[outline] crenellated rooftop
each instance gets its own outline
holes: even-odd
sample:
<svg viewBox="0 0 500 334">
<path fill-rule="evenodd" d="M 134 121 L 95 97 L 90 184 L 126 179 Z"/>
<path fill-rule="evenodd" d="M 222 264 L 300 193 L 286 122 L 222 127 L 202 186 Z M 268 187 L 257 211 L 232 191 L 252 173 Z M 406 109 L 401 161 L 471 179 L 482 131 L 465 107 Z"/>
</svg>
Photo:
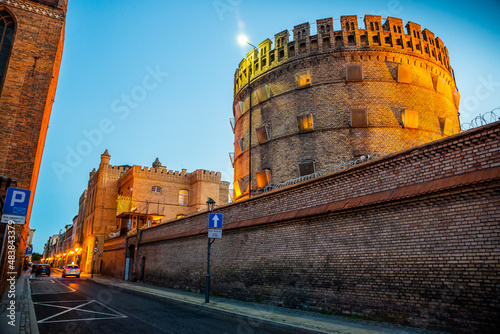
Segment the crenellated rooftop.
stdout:
<svg viewBox="0 0 500 334">
<path fill-rule="evenodd" d="M 359 29 L 357 16 L 340 16 L 340 26 L 334 27 L 333 18 L 320 19 L 316 21 L 317 34 L 311 36 L 309 23 L 303 23 L 295 26 L 292 32 L 293 40 L 289 41 L 290 35 L 288 29 L 274 35 L 274 50 L 272 40 L 267 39 L 258 44 L 258 49 L 253 48 L 241 62 L 235 73 L 234 84 L 234 94 L 238 94 L 249 82 L 264 73 L 288 62 L 320 53 L 368 51 L 387 51 L 403 53 L 426 59 L 438 64 L 448 72 L 452 71 L 449 61 L 448 51 L 439 37 L 435 37 L 434 33 L 426 29 L 422 30 L 420 25 L 409 21 L 405 26 L 402 19 L 387 16 L 383 24 L 381 16 L 373 15 L 365 15 L 363 19 L 364 29 Z"/>
</svg>

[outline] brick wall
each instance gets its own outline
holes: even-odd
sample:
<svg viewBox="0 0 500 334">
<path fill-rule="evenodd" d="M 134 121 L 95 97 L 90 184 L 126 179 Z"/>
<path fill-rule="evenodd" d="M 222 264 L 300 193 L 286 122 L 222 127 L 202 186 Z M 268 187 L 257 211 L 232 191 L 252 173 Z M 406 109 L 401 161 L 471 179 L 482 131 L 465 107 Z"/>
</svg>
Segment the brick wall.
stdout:
<svg viewBox="0 0 500 334">
<path fill-rule="evenodd" d="M 225 225 L 222 239 L 212 245 L 212 292 L 232 298 L 257 301 L 296 308 L 330 311 L 341 314 L 359 314 L 377 320 L 386 320 L 423 327 L 452 330 L 461 332 L 490 331 L 495 328 L 498 315 L 500 255 L 499 251 L 500 185 L 500 122 L 489 125 L 359 165 L 353 168 L 221 207 L 215 211 L 224 214 Z M 205 276 L 207 217 L 205 213 L 144 230 L 140 235 L 128 239 L 128 245 L 137 245 L 134 269 L 141 276 L 139 262 L 145 259 L 144 280 L 149 283 L 203 292 Z"/>
</svg>

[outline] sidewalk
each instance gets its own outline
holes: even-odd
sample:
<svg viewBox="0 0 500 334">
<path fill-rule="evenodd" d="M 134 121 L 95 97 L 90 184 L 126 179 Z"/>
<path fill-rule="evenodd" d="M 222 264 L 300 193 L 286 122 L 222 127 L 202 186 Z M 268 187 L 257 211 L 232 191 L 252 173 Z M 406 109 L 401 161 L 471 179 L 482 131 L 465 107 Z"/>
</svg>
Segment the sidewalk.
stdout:
<svg viewBox="0 0 500 334">
<path fill-rule="evenodd" d="M 440 332 L 371 321 L 328 315 L 279 307 L 220 298 L 211 296 L 209 305 L 204 302 L 204 295 L 148 285 L 143 283 L 135 283 L 94 275 L 94 279 L 87 278 L 104 286 L 146 296 L 160 300 L 167 300 L 194 305 L 206 310 L 237 316 L 243 320 L 254 332 L 258 332 L 258 327 L 264 324 L 268 324 L 290 329 L 290 333 L 332 333 L 351 334 L 402 333 L 435 334 Z"/>
<path fill-rule="evenodd" d="M 21 276 L 16 280 L 15 291 L 15 298 L 9 298 L 9 285 L 1 299 L 0 312 L 0 333 L 5 334 L 38 334 L 38 327 L 37 327 L 33 304 L 31 298 L 31 291 L 29 283 L 29 275 L 27 272 L 23 272 Z M 9 309 L 12 300 L 15 300 L 15 311 Z M 15 326 L 9 324 L 13 318 Z"/>
</svg>

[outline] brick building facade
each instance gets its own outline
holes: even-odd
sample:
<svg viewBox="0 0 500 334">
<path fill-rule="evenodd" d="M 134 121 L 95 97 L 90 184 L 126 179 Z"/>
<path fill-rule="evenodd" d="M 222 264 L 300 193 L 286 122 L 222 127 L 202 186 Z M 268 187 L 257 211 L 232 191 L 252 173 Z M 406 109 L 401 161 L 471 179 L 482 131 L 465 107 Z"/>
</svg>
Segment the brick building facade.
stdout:
<svg viewBox="0 0 500 334">
<path fill-rule="evenodd" d="M 208 197 L 214 198 L 219 206 L 228 203 L 229 183 L 221 181 L 221 174 L 200 169 L 190 173 L 186 170 L 176 171 L 168 170 L 156 159 L 151 168 L 140 166 L 116 166 L 110 165 L 110 156 L 107 150 L 101 155 L 101 162 L 97 171 L 93 170 L 90 174 L 82 230 L 83 246 L 80 265 L 84 271 L 91 272 L 93 247 L 99 248 L 95 260 L 95 272 L 100 272 L 103 265 L 102 257 L 105 239 L 115 238 L 166 222 L 184 217 L 206 209 L 206 202 Z"/>
<path fill-rule="evenodd" d="M 304 309 L 363 316 L 373 319 L 456 332 L 494 332 L 498 327 L 499 274 L 500 260 L 498 249 L 500 242 L 500 121 L 361 164 L 352 168 L 220 207 L 215 212 L 224 214 L 223 237 L 212 245 L 212 292 L 227 297 Z M 124 236 L 107 241 L 104 250 L 104 274 L 121 278 L 126 277 L 123 264 L 130 263 L 136 278 L 148 283 L 197 291 L 204 291 L 206 267 L 207 213 L 196 215 L 147 229 L 134 236 Z"/>
<path fill-rule="evenodd" d="M 25 226 L 17 226 L 17 259 L 19 260 L 24 253 L 29 225 L 32 203 L 35 191 L 51 110 L 55 95 L 64 42 L 64 30 L 67 0 L 1 0 L 0 5 L 0 22 L 2 26 L 0 44 L 0 140 L 0 176 L 15 181 L 17 187 L 31 190 L 31 198 Z M 1 259 L 0 278 L 0 293 L 5 283 L 5 259 Z M 0 238 L 3 239 L 5 224 L 1 224 Z M 6 194 L 0 193 L 2 197 Z"/>
<path fill-rule="evenodd" d="M 234 152 L 231 157 L 235 169 L 234 184 L 236 199 L 248 197 L 249 188 L 256 192 L 269 184 L 287 181 L 379 151 L 400 150 L 402 145 L 426 137 L 437 139 L 460 131 L 458 108 L 460 96 L 456 86 L 447 50 L 442 41 L 427 29 L 422 30 L 419 24 L 409 22 L 404 27 L 401 19 L 389 17 L 382 25 L 381 16 L 364 15 L 365 29 L 359 29 L 357 16 L 342 16 L 335 31 L 332 18 L 317 20 L 317 35 L 311 35 L 309 22 L 294 27 L 291 42 L 287 30 L 276 34 L 273 41 L 267 39 L 251 50 L 240 63 L 234 77 L 234 118 L 231 122 L 235 135 Z"/>
</svg>

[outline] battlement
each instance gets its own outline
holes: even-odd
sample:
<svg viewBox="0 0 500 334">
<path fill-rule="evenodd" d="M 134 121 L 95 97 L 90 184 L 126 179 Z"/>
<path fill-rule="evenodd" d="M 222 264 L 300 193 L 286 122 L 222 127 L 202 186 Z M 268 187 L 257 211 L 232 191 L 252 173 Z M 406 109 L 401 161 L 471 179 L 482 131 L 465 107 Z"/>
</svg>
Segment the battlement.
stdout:
<svg viewBox="0 0 500 334">
<path fill-rule="evenodd" d="M 272 49 L 272 42 L 269 38 L 258 44 L 258 49 L 252 49 L 240 63 L 235 72 L 234 83 L 234 90 L 235 96 L 252 81 L 266 72 L 291 61 L 313 55 L 324 53 L 367 51 L 380 51 L 404 53 L 426 59 L 440 65 L 444 69 L 451 73 L 452 69 L 450 65 L 448 51 L 442 40 L 427 29 L 421 30 L 421 26 L 409 21 L 405 26 L 402 19 L 391 17 L 386 17 L 384 24 L 380 15 L 364 15 L 364 30 L 358 26 L 358 16 L 341 16 L 339 30 L 335 30 L 332 17 L 316 20 L 317 34 L 311 36 L 309 23 L 305 23 L 295 26 L 293 30 L 293 40 L 289 41 L 290 34 L 286 29 L 274 36 L 275 49 Z"/>
<path fill-rule="evenodd" d="M 187 183 L 191 183 L 202 180 L 207 181 L 220 182 L 221 176 L 220 172 L 211 171 L 199 169 L 192 172 L 188 173 L 186 169 L 179 171 L 168 170 L 165 168 L 156 168 L 146 167 L 134 165 L 129 173 L 133 173 L 134 177 L 140 177 L 151 178 L 160 180 L 164 180 Z"/>
</svg>

